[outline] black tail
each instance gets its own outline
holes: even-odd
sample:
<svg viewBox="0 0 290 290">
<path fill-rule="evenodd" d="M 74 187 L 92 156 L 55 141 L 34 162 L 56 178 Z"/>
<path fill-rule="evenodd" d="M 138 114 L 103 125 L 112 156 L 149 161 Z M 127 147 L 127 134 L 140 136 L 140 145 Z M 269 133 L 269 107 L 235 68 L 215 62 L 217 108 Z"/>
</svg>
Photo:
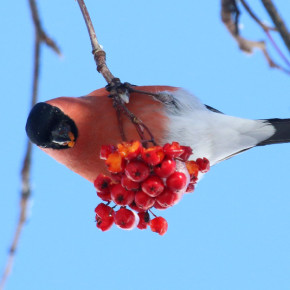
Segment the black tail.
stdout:
<svg viewBox="0 0 290 290">
<path fill-rule="evenodd" d="M 280 119 L 277 118 L 273 119 L 269 119 L 265 120 L 265 123 L 268 123 L 274 127 L 275 131 L 275 132 L 272 136 L 265 140 L 257 144 L 256 146 L 260 146 L 272 144 L 285 143 L 290 142 L 290 119 Z"/>
</svg>

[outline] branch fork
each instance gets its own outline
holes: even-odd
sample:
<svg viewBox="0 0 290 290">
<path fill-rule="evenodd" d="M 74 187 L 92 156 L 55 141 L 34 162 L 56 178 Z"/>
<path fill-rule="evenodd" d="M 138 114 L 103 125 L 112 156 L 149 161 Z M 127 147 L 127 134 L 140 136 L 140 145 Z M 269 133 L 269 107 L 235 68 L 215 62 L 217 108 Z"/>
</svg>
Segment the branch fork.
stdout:
<svg viewBox="0 0 290 290">
<path fill-rule="evenodd" d="M 274 31 L 279 32 L 282 36 L 280 25 L 279 27 L 275 21 L 273 21 L 276 26 L 275 28 L 265 25 L 254 13 L 246 2 L 246 0 L 241 0 L 241 3 L 249 14 L 254 20 L 263 30 L 271 43 L 284 62 L 289 68 L 285 68 L 275 62 L 270 56 L 267 49 L 265 41 L 252 41 L 245 38 L 240 35 L 238 26 L 239 20 L 240 12 L 237 5 L 237 0 L 221 0 L 221 17 L 224 24 L 238 44 L 241 50 L 247 53 L 252 53 L 255 48 L 260 49 L 263 53 L 266 59 L 269 66 L 275 68 L 279 69 L 288 74 L 290 74 L 290 62 L 284 55 L 275 42 L 271 36 L 270 31 Z M 262 0 L 263 4 L 266 6 L 264 2 L 271 2 L 271 0 Z M 285 40 L 285 43 L 289 50 L 290 44 L 289 46 Z M 290 43 L 290 34 L 288 34 L 288 38 Z M 284 24 L 284 31 L 286 30 L 286 26 Z M 282 19 L 279 18 L 281 24 Z M 278 16 L 280 15 L 276 12 Z M 270 13 L 268 9 L 269 15 Z"/>
</svg>

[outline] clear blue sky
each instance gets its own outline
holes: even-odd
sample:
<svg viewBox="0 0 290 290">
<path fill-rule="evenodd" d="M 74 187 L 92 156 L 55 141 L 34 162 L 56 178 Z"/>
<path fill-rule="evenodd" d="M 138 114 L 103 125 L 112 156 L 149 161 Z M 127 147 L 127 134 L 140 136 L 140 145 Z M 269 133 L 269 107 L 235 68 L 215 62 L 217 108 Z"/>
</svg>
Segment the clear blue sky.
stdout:
<svg viewBox="0 0 290 290">
<path fill-rule="evenodd" d="M 126 289 L 153 290 L 197 289 L 201 290 L 290 289 L 290 192 L 289 188 L 290 166 L 290 144 L 256 148 L 213 167 L 200 183 L 194 194 L 186 196 L 181 203 L 163 213 L 170 224 L 166 235 L 161 237 L 149 231 L 123 231 L 115 227 L 105 234 L 97 230 L 94 221 L 94 208 L 99 201 L 92 185 L 53 160 L 36 147 L 34 152 L 32 176 L 33 192 L 29 219 L 22 235 L 12 274 L 7 284 L 7 290 L 27 289 L 32 290 Z M 125 81 L 140 85 L 160 84 L 184 87 L 199 97 L 203 102 L 231 115 L 249 118 L 290 118 L 290 78 L 283 73 L 269 69 L 261 53 L 248 56 L 241 52 L 220 21 L 219 12 L 219 1 L 152 1 L 104 1 L 88 0 L 87 2 L 100 42 L 107 52 L 109 66 L 114 74 Z M 18 217 L 19 192 L 20 188 L 19 173 L 26 142 L 24 129 L 30 101 L 34 33 L 27 1 L 5 1 L 0 11 L 1 27 L 1 66 L 0 70 L 1 88 L 1 133 L 0 151 L 1 157 L 0 230 L 0 270 L 3 267 Z M 59 58 L 47 48 L 43 48 L 39 94 L 42 101 L 60 96 L 81 96 L 105 85 L 104 80 L 96 72 L 86 29 L 76 1 L 52 1 L 38 1 L 44 27 L 60 46 L 64 58 Z M 262 31 L 244 14 L 242 18 L 243 33 L 253 39 L 264 39 Z M 289 1 L 276 1 L 284 18 L 289 15 L 290 5 Z M 269 21 L 261 5 L 256 0 L 253 7 L 261 18 Z M 278 39 L 289 59 L 289 54 Z"/>
</svg>

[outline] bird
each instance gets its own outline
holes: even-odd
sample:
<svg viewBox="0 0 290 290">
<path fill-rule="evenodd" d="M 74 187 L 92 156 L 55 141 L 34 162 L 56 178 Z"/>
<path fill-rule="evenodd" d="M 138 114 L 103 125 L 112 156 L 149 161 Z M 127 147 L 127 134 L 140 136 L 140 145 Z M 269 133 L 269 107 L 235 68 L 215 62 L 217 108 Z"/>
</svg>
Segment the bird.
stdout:
<svg viewBox="0 0 290 290">
<path fill-rule="evenodd" d="M 164 144 L 176 141 L 183 145 L 190 146 L 194 152 L 190 159 L 207 158 L 212 166 L 247 150 L 257 146 L 290 142 L 290 119 L 263 119 L 255 120 L 236 117 L 224 114 L 218 110 L 204 104 L 195 96 L 183 88 L 159 85 L 161 86 L 134 86 L 130 93 L 128 105 L 125 106 L 149 128 L 157 144 Z M 101 146 L 105 144 L 119 144 L 122 140 L 118 121 L 122 123 L 127 140 L 136 140 L 140 138 L 134 125 L 124 114 L 118 119 L 109 91 L 105 88 L 100 88 L 84 96 L 78 97 L 60 97 L 36 104 L 30 111 L 26 124 L 26 132 L 31 142 L 37 145 L 42 150 L 50 156 L 87 180 L 93 183 L 98 173 L 106 173 L 106 166 L 99 156 Z"/>
</svg>

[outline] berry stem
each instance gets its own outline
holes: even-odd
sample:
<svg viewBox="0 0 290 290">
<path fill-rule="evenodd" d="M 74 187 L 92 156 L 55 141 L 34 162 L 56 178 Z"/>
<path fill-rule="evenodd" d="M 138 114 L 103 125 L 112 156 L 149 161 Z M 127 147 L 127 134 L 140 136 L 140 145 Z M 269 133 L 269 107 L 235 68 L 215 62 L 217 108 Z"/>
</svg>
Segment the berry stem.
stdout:
<svg viewBox="0 0 290 290">
<path fill-rule="evenodd" d="M 118 122 L 119 127 L 121 136 L 123 141 L 126 141 L 125 133 L 124 130 L 121 117 L 121 112 L 125 114 L 130 120 L 134 125 L 144 147 L 147 147 L 149 142 L 150 142 L 154 145 L 158 145 L 156 143 L 153 135 L 149 128 L 136 116 L 128 109 L 119 95 L 118 92 L 113 91 L 110 86 L 110 90 L 111 94 L 110 97 L 112 97 L 113 101 L 113 107 L 116 109 Z M 145 134 L 146 133 L 149 135 L 150 139 L 146 139 Z M 118 84 L 118 86 L 122 86 L 122 84 Z"/>
<path fill-rule="evenodd" d="M 120 133 L 122 140 L 123 141 L 127 141 L 127 139 L 125 135 L 123 124 L 121 116 L 121 111 L 119 107 L 115 107 L 117 116 L 118 124 Z"/>
<path fill-rule="evenodd" d="M 151 214 L 156 218 L 157 216 L 150 210 L 152 209 L 148 209 L 148 212 L 149 210 Z"/>
</svg>

